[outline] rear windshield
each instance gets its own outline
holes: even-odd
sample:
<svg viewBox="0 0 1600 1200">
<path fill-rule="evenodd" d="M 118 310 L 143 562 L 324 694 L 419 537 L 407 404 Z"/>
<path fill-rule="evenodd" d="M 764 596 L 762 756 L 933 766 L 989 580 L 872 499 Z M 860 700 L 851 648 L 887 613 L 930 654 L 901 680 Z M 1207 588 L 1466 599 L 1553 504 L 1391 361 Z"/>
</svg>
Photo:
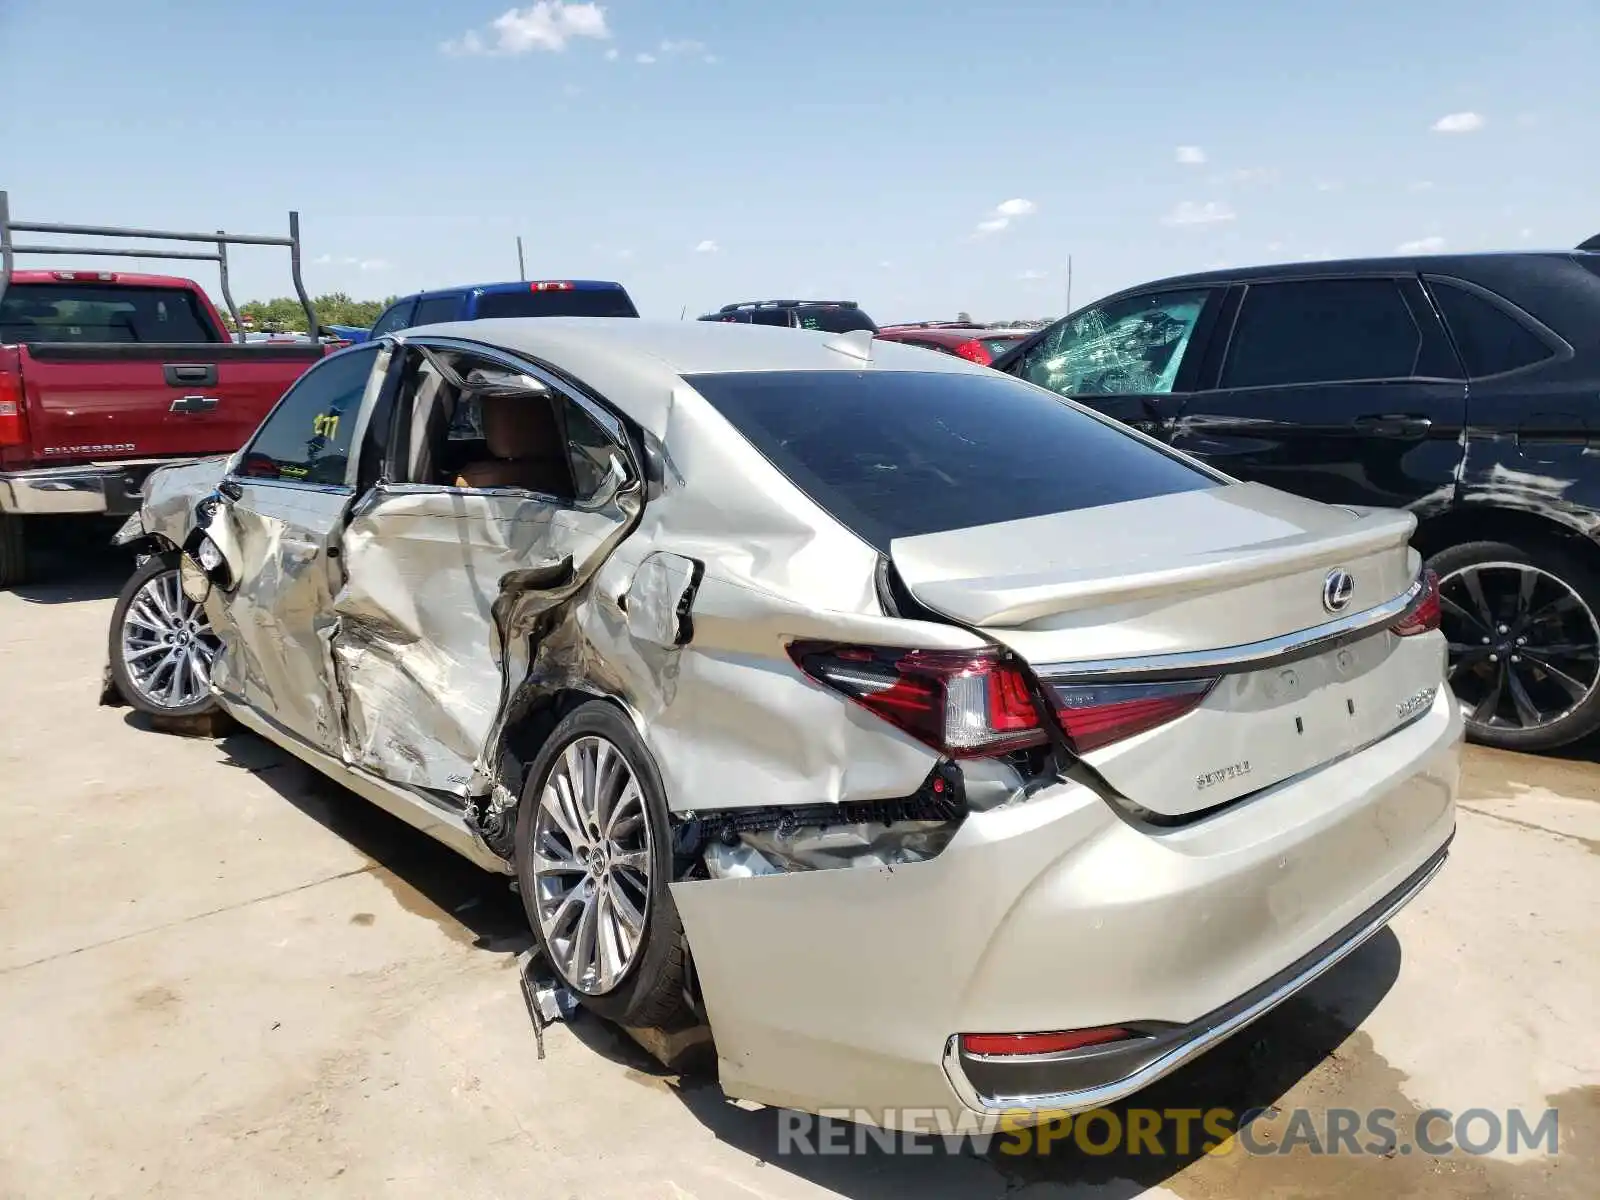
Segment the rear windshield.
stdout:
<svg viewBox="0 0 1600 1200">
<path fill-rule="evenodd" d="M 0 304 L 0 342 L 169 343 L 209 343 L 221 340 L 201 311 L 192 292 L 182 289 L 65 282 L 11 284 Z"/>
<path fill-rule="evenodd" d="M 779 470 L 837 520 L 884 553 L 893 539 L 1094 507 L 1218 485 L 1214 478 L 1151 445 L 1030 385 L 1003 374 L 895 371 L 696 374 L 685 378 Z"/>
<path fill-rule="evenodd" d="M 991 356 L 997 357 L 1009 350 L 1023 340 L 1023 336 L 1009 336 L 983 339 L 983 343 Z"/>
<path fill-rule="evenodd" d="M 586 317 L 637 317 L 638 313 L 626 292 L 619 288 L 579 289 L 563 291 L 526 291 L 485 293 L 477 299 L 477 318 L 582 316 Z"/>
<path fill-rule="evenodd" d="M 802 306 L 797 309 L 797 324 L 799 328 L 835 333 L 865 330 L 876 332 L 877 327 L 870 317 L 858 308 L 852 308 L 836 305 L 816 305 L 812 306 Z"/>
</svg>

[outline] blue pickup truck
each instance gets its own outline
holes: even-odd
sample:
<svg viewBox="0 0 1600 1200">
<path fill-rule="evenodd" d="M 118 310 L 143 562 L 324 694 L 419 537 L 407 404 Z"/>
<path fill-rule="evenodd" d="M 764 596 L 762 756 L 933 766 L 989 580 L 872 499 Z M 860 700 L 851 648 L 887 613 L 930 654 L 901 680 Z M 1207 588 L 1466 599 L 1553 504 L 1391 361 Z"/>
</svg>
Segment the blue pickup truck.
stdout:
<svg viewBox="0 0 1600 1200">
<path fill-rule="evenodd" d="M 416 326 L 448 322 L 507 317 L 588 316 L 597 317 L 639 317 L 639 313 L 623 286 L 618 282 L 590 280 L 547 280 L 485 284 L 423 292 L 400 298 L 380 315 L 370 331 L 341 327 L 340 336 L 354 342 Z"/>
</svg>

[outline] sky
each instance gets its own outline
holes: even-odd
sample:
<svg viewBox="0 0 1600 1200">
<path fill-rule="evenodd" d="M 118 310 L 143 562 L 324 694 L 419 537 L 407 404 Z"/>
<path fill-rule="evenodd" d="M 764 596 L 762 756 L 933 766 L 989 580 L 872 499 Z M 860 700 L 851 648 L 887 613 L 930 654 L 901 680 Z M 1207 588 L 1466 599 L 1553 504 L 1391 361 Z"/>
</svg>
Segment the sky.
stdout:
<svg viewBox="0 0 1600 1200">
<path fill-rule="evenodd" d="M 523 237 L 529 278 L 611 278 L 625 282 L 645 315 L 678 318 L 741 299 L 853 298 L 881 322 L 952 317 L 961 310 L 983 320 L 1056 315 L 1066 308 L 1069 255 L 1072 305 L 1160 276 L 1225 265 L 1424 250 L 1569 247 L 1600 231 L 1600 3 L 1595 0 L 1210 0 L 810 0 L 635 0 L 429 3 L 422 0 L 284 0 L 249 6 L 224 0 L 0 0 L 0 177 L 15 219 L 261 233 L 286 232 L 288 209 L 300 210 L 309 289 L 373 298 L 431 287 L 517 278 L 516 236 Z M 289 294 L 287 253 L 259 248 L 234 253 L 236 299 Z M 145 260 L 124 267 L 193 274 L 216 295 L 214 266 Z"/>
</svg>

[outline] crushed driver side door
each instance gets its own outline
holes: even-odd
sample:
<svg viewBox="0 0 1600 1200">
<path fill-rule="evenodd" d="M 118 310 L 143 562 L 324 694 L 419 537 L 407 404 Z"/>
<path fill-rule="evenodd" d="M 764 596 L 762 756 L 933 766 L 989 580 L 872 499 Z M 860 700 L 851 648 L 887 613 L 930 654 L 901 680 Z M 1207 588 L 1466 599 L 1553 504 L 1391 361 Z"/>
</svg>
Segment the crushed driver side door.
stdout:
<svg viewBox="0 0 1600 1200">
<path fill-rule="evenodd" d="M 405 340 L 385 477 L 358 501 L 342 534 L 343 585 L 333 602 L 339 621 L 331 649 L 343 713 L 346 761 L 404 787 L 459 804 L 469 797 L 474 768 L 506 699 L 527 672 L 542 615 L 572 601 L 638 519 L 641 475 L 623 429 L 613 416 L 529 363 L 472 343 L 425 337 Z M 558 453 L 572 486 L 545 491 L 526 486 L 462 486 L 461 463 L 488 453 L 480 406 L 488 402 L 550 406 L 561 434 Z"/>
</svg>

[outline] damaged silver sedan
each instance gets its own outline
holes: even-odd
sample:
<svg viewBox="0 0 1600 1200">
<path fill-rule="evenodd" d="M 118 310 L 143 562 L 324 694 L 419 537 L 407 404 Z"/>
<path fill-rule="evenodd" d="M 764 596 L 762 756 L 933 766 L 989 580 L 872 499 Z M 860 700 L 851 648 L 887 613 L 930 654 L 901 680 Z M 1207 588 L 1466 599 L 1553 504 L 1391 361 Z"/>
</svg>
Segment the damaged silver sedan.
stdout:
<svg viewBox="0 0 1600 1200">
<path fill-rule="evenodd" d="M 307 373 L 235 457 L 157 473 L 123 539 L 147 555 L 116 607 L 110 635 L 114 688 L 144 712 L 191 715 L 220 710 L 486 868 L 514 875 L 541 948 L 585 1005 L 628 1026 L 709 1025 L 728 1094 L 799 1109 L 852 1109 L 891 1124 L 906 1109 L 1049 1113 L 1099 1106 L 1156 1080 L 1267 1011 L 1376 933 L 1439 869 L 1453 831 L 1461 719 L 1446 690 L 1436 588 L 1409 547 L 1410 515 L 1329 507 L 1230 479 L 1040 388 L 971 364 L 868 338 L 729 325 L 541 319 L 421 328 L 342 352 Z"/>
</svg>

